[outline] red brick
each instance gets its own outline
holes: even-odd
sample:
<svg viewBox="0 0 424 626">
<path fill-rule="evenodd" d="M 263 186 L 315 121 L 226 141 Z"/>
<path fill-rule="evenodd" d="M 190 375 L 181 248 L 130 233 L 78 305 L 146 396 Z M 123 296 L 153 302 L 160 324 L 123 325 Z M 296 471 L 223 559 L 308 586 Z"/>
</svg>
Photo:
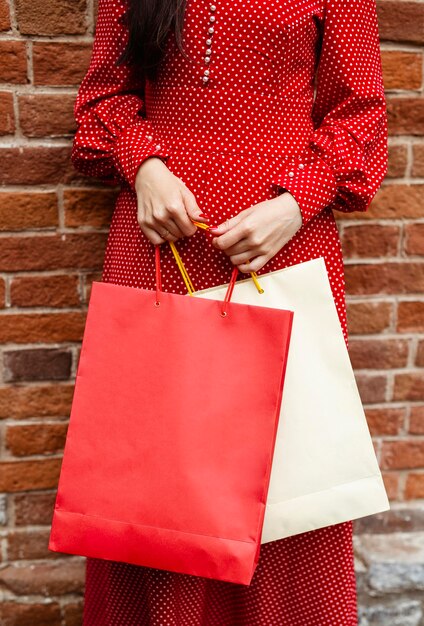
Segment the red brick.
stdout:
<svg viewBox="0 0 424 626">
<path fill-rule="evenodd" d="M 84 586 L 85 564 L 83 559 L 74 560 L 74 559 L 67 558 L 60 561 L 58 560 L 47 563 L 25 564 L 10 565 L 0 571 L 0 583 L 3 583 L 7 589 L 18 595 L 42 595 L 46 597 L 56 596 L 69 593 L 82 593 Z"/>
<path fill-rule="evenodd" d="M 380 467 L 386 469 L 403 469 L 416 468 L 424 466 L 424 439 L 421 440 L 411 439 L 409 440 L 383 441 L 382 446 L 380 463 Z"/>
<path fill-rule="evenodd" d="M 393 400 L 402 400 L 419 401 L 424 400 L 424 374 L 422 370 L 417 372 L 405 373 L 396 374 L 394 383 Z"/>
<path fill-rule="evenodd" d="M 400 489 L 400 472 L 394 472 L 382 471 L 382 476 L 384 484 L 389 500 L 397 500 L 399 495 Z"/>
<path fill-rule="evenodd" d="M 0 192 L 0 231 L 16 231 L 28 229 L 35 229 L 54 228 L 58 226 L 58 217 L 57 198 L 56 193 L 48 192 Z"/>
<path fill-rule="evenodd" d="M 86 31 L 85 18 L 85 14 L 86 4 L 85 0 L 43 0 L 41 3 L 33 0 L 15 0 L 19 31 L 24 35 L 52 35 L 75 34 L 82 34 Z"/>
<path fill-rule="evenodd" d="M 424 332 L 424 301 L 401 301 L 398 305 L 398 313 L 397 332 Z"/>
<path fill-rule="evenodd" d="M 29 185 L 65 183 L 69 183 L 74 180 L 83 179 L 78 173 L 70 160 L 70 147 L 42 146 L 33 147 L 29 144 L 21 148 L 0 148 L 0 159 L 2 166 L 0 173 L 0 185 Z"/>
<path fill-rule="evenodd" d="M 0 308 L 4 308 L 5 306 L 5 280 L 2 278 L 0 278 Z"/>
<path fill-rule="evenodd" d="M 424 134 L 424 99 L 417 97 L 391 97 L 387 98 L 388 127 L 390 135 L 401 135 L 405 134 L 420 135 Z"/>
<path fill-rule="evenodd" d="M 1 316 L 0 331 L 0 342 L 26 343 L 35 342 L 43 342 L 48 343 L 70 341 L 81 341 L 85 323 L 86 312 L 80 312 L 30 313 L 5 314 Z"/>
<path fill-rule="evenodd" d="M 75 132 L 76 127 L 73 110 L 75 96 L 66 94 L 31 94 L 19 96 L 20 122 L 22 132 L 29 137 L 55 137 L 70 136 Z"/>
<path fill-rule="evenodd" d="M 409 433 L 419 435 L 424 435 L 424 406 L 411 406 L 411 412 L 409 420 Z"/>
<path fill-rule="evenodd" d="M 408 162 L 408 152 L 406 144 L 388 145 L 388 165 L 385 179 L 396 178 L 400 178 L 405 175 Z M 378 201 L 388 184 L 385 182 L 375 198 L 372 202 L 367 211 L 372 211 L 373 207 L 377 204 L 381 205 L 382 203 Z"/>
<path fill-rule="evenodd" d="M 89 65 L 91 54 L 91 44 L 67 42 L 47 42 L 35 41 L 33 48 L 34 81 L 35 85 L 71 85 L 78 86 L 84 77 Z"/>
<path fill-rule="evenodd" d="M 45 306 L 58 308 L 79 306 L 81 301 L 79 293 L 79 277 L 76 273 L 71 275 L 60 274 L 46 276 L 40 275 L 22 276 L 18 276 L 12 279 L 10 290 L 11 306 L 28 307 Z"/>
<path fill-rule="evenodd" d="M 25 559 L 44 559 L 57 558 L 52 551 L 48 550 L 48 545 L 50 529 L 40 530 L 32 530 L 22 530 L 9 532 L 7 536 L 7 554 L 8 560 L 13 561 Z"/>
<path fill-rule="evenodd" d="M 5 443 L 8 450 L 17 457 L 41 454 L 57 453 L 62 451 L 66 440 L 67 427 L 67 423 L 47 423 L 45 424 L 12 425 L 7 427 L 5 438 Z"/>
<path fill-rule="evenodd" d="M 83 619 L 83 609 L 84 603 L 82 599 L 79 604 L 69 603 L 64 606 L 64 613 L 65 619 L 64 626 L 81 626 Z"/>
<path fill-rule="evenodd" d="M 27 69 L 26 46 L 24 41 L 4 40 L 0 40 L 0 82 L 18 84 L 24 84 L 28 82 L 27 75 Z"/>
<path fill-rule="evenodd" d="M 418 342 L 416 356 L 415 362 L 416 366 L 420 367 L 424 367 L 424 340 Z"/>
<path fill-rule="evenodd" d="M 61 464 L 61 459 L 57 458 L 43 460 L 2 462 L 0 464 L 0 491 L 11 492 L 55 488 L 57 487 Z"/>
<path fill-rule="evenodd" d="M 56 497 L 56 491 L 52 492 L 17 493 L 10 496 L 14 510 L 15 526 L 40 525 L 50 526 L 52 519 Z"/>
<path fill-rule="evenodd" d="M 414 177 L 424 177 L 424 144 L 418 144 L 418 143 L 412 146 L 413 161 L 412 165 L 411 174 Z"/>
<path fill-rule="evenodd" d="M 364 404 L 370 404 L 382 402 L 385 400 L 387 384 L 387 377 L 383 375 L 377 375 L 361 374 L 355 373 L 355 376 L 361 399 Z"/>
<path fill-rule="evenodd" d="M 0 135 L 6 135 L 14 133 L 15 129 L 15 120 L 13 104 L 13 94 L 10 92 L 2 92 L 0 95 Z"/>
<path fill-rule="evenodd" d="M 9 6 L 7 0 L 0 0 L 0 31 L 5 31 L 10 30 L 11 26 L 10 19 Z"/>
<path fill-rule="evenodd" d="M 420 184 L 411 185 L 395 184 L 383 184 L 377 193 L 366 211 L 360 213 L 361 220 L 389 219 L 399 219 L 406 218 L 411 219 L 424 217 L 424 204 L 422 200 L 424 193 L 424 185 Z M 339 216 L 342 221 L 354 220 L 358 220 L 358 212 L 352 212 L 350 213 L 343 213 Z M 400 177 L 404 173 L 398 173 Z"/>
<path fill-rule="evenodd" d="M 101 272 L 96 272 L 98 273 L 93 273 L 85 274 L 85 302 L 88 303 L 90 298 L 91 292 L 92 284 L 95 280 L 101 282 L 101 278 L 102 278 Z"/>
<path fill-rule="evenodd" d="M 377 257 L 392 256 L 397 254 L 400 231 L 400 226 L 388 226 L 365 224 L 367 225 L 361 225 L 345 227 L 342 238 L 342 246 L 345 258 Z"/>
<path fill-rule="evenodd" d="M 424 255 L 424 223 L 419 223 L 415 224 L 409 224 L 405 226 L 405 232 L 406 238 L 404 246 L 405 252 L 410 255 Z"/>
<path fill-rule="evenodd" d="M 66 380 L 70 378 L 72 363 L 72 352 L 67 349 L 49 348 L 34 348 L 36 349 L 13 350 L 8 350 L 4 352 L 4 382 L 42 381 L 43 380 Z"/>
<path fill-rule="evenodd" d="M 365 411 L 368 425 L 372 436 L 385 435 L 396 435 L 400 433 L 405 421 L 405 409 L 391 408 L 367 408 Z"/>
<path fill-rule="evenodd" d="M 347 293 L 352 295 L 373 294 L 385 293 L 390 294 L 409 293 L 420 292 L 424 290 L 424 263 L 404 262 L 405 263 L 391 262 L 386 263 L 370 264 L 369 263 L 350 265 L 345 265 L 346 289 Z"/>
<path fill-rule="evenodd" d="M 424 18 L 424 7 L 421 3 L 413 1 L 384 0 L 384 1 L 379 0 L 378 5 L 378 12 L 379 32 L 381 40 L 386 40 L 399 42 L 423 43 L 423 31 L 422 26 Z"/>
<path fill-rule="evenodd" d="M 349 334 L 373 334 L 382 332 L 390 327 L 393 308 L 392 302 L 377 302 L 373 301 L 359 302 L 352 302 L 347 299 L 347 312 L 348 330 Z"/>
<path fill-rule="evenodd" d="M 0 238 L 0 271 L 22 271 L 70 269 L 82 268 L 100 270 L 104 259 L 104 254 L 107 238 L 107 233 L 88 233 L 38 236 L 38 237 L 27 236 L 5 238 Z"/>
<path fill-rule="evenodd" d="M 117 193 L 99 189 L 78 189 L 74 188 L 64 190 L 65 226 L 71 228 L 82 226 L 102 227 L 109 227 L 116 202 Z"/>
<path fill-rule="evenodd" d="M 367 339 L 363 340 L 357 339 L 351 339 L 349 345 L 349 353 L 353 367 L 356 369 L 387 369 L 400 368 L 406 366 L 408 354 L 408 342 L 395 339 L 390 340 L 386 339 L 377 339 L 379 340 Z"/>
<path fill-rule="evenodd" d="M 0 388 L 0 419 L 24 419 L 34 417 L 69 417 L 74 390 L 74 384 L 64 384 L 56 383 L 53 385 L 41 385 L 24 387 L 22 386 L 16 386 Z"/>
<path fill-rule="evenodd" d="M 390 50 L 382 50 L 382 57 L 383 73 L 385 89 L 420 90 L 422 82 L 422 71 L 423 67 L 422 60 L 422 55 L 416 52 L 409 52 L 392 49 Z"/>
<path fill-rule="evenodd" d="M 407 477 L 405 488 L 405 500 L 419 499 L 424 498 L 424 472 L 410 472 Z"/>
<path fill-rule="evenodd" d="M 14 601 L 3 600 L 0 606 L 0 623 L 4 626 L 62 626 L 60 606 L 57 602 L 41 603 L 26 602 L 22 603 Z"/>
</svg>

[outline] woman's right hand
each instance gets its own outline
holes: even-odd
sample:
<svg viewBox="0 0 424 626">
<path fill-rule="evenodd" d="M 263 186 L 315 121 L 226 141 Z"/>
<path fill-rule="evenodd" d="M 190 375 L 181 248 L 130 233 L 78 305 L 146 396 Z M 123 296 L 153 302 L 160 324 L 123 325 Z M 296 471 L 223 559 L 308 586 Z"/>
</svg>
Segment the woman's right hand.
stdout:
<svg viewBox="0 0 424 626">
<path fill-rule="evenodd" d="M 148 157 L 140 166 L 136 175 L 135 186 L 138 207 L 137 218 L 141 229 L 153 244 L 160 244 L 166 241 L 175 241 L 182 237 L 193 235 L 198 230 L 191 220 L 207 223 L 207 219 L 201 212 L 194 195 L 177 176 L 172 173 L 161 159 L 157 157 Z"/>
</svg>

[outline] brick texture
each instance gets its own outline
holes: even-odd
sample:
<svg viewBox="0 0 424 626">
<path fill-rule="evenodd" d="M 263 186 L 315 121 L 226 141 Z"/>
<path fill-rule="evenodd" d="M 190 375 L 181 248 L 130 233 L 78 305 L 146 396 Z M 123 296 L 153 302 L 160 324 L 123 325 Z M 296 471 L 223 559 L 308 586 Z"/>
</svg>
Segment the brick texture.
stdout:
<svg viewBox="0 0 424 626">
<path fill-rule="evenodd" d="M 117 191 L 77 174 L 69 160 L 75 125 L 73 110 L 76 92 L 89 64 L 97 3 L 85 0 L 0 0 L 0 285 L 0 439 L 0 525 L 0 587 L 5 595 L 0 607 L 0 624 L 7 626 L 81 626 L 85 560 L 47 551 L 47 542 L 69 418 L 80 347 L 92 282 L 100 279 L 105 247 Z M 423 84 L 424 4 L 421 0 L 377 0 L 384 76 L 387 98 L 390 136 L 388 174 L 366 213 L 335 213 L 345 260 L 350 355 L 388 495 L 395 508 L 384 514 L 356 521 L 355 531 L 386 533 L 424 530 L 424 232 L 424 88 Z"/>
</svg>

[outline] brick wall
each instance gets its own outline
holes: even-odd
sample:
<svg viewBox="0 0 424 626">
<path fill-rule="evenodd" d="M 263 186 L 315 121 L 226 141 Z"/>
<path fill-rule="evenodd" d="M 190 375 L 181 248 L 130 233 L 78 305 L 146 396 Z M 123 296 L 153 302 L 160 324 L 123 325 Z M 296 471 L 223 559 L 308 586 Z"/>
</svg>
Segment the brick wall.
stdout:
<svg viewBox="0 0 424 626">
<path fill-rule="evenodd" d="M 47 539 L 91 282 L 100 279 L 105 244 L 116 192 L 78 175 L 69 160 L 74 127 L 73 109 L 75 93 L 88 65 L 95 14 L 93 0 L 0 0 L 0 343 L 0 587 L 4 596 L 0 611 L 1 624 L 74 626 L 80 624 L 84 578 L 83 559 L 48 552 Z M 423 38 L 424 2 L 379 0 L 378 8 L 391 137 L 388 175 L 366 214 L 336 215 L 345 253 L 351 355 L 393 511 L 355 522 L 358 580 L 363 624 L 421 624 L 423 576 L 405 587 L 405 570 L 399 583 L 383 584 L 388 575 L 380 567 L 392 561 L 397 568 L 413 561 L 403 555 L 415 553 L 424 529 L 424 264 L 424 153 Z M 397 553 L 385 556 L 386 545 L 391 551 L 396 539 Z M 405 621 L 394 621 L 401 612 Z"/>
</svg>

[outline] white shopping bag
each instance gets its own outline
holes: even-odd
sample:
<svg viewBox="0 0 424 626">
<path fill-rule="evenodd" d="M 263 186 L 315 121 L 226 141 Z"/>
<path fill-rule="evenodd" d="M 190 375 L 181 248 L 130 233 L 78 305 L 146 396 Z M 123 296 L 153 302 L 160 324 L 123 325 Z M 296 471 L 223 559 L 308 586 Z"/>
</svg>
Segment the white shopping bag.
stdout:
<svg viewBox="0 0 424 626">
<path fill-rule="evenodd" d="M 294 314 L 290 347 L 261 542 L 265 543 L 293 535 L 388 510 L 390 506 L 382 478 L 329 282 L 324 258 L 320 257 L 303 263 L 258 276 L 259 283 L 264 290 L 264 294 L 259 294 L 251 278 L 237 282 L 231 299 L 235 302 L 293 310 Z M 220 300 L 224 300 L 227 284 L 195 292 L 194 296 Z"/>
</svg>

